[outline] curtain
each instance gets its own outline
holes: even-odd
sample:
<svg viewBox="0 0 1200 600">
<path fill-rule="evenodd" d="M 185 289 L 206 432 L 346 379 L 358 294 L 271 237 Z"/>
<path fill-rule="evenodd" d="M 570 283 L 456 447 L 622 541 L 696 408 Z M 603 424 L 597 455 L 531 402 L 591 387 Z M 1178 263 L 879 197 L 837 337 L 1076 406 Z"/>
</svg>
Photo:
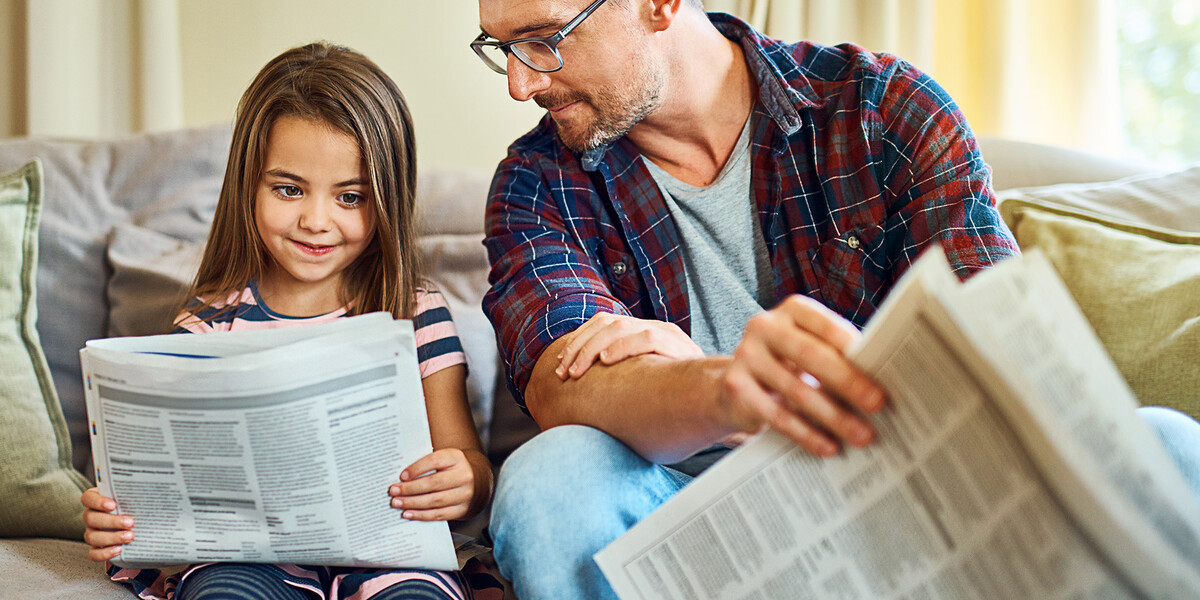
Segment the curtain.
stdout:
<svg viewBox="0 0 1200 600">
<path fill-rule="evenodd" d="M 21 107 L 9 107 L 9 114 L 24 115 L 23 124 L 10 117 L 8 135 L 95 137 L 182 127 L 183 113 L 178 7 L 174 0 L 6 0 L 5 14 L 25 17 L 5 26 L 13 38 L 25 40 L 24 48 L 10 54 L 8 67 L 12 67 L 12 61 L 24 60 L 24 68 L 7 68 L 8 84 L 24 90 Z"/>
<path fill-rule="evenodd" d="M 803 39 L 828 44 L 852 42 L 874 51 L 894 52 L 936 78 L 956 100 L 978 134 L 1082 148 L 1095 152 L 1115 154 L 1120 150 L 1121 136 L 1115 10 L 1112 0 L 1056 0 L 1047 3 L 1034 0 L 705 0 L 706 9 L 734 13 L 770 36 L 790 41 Z"/>
</svg>

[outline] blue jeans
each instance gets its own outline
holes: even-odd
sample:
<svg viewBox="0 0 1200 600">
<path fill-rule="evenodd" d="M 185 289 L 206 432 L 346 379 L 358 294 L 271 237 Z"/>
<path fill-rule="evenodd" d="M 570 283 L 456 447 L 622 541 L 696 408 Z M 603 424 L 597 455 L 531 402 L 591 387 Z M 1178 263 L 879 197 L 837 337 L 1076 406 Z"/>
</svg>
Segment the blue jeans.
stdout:
<svg viewBox="0 0 1200 600">
<path fill-rule="evenodd" d="M 520 600 L 616 598 L 592 557 L 684 487 L 692 478 L 675 470 L 646 461 L 622 443 L 597 429 L 581 426 L 563 426 L 546 430 L 518 448 L 504 462 L 497 486 L 489 528 L 494 544 L 494 555 L 504 577 L 511 581 Z"/>
<path fill-rule="evenodd" d="M 581 426 L 562 426 L 543 432 L 516 450 L 503 465 L 498 482 L 490 529 L 494 542 L 494 556 L 503 575 L 513 583 L 515 592 L 523 600 L 616 598 L 592 557 L 689 483 L 693 478 L 673 469 L 648 462 L 619 441 L 598 430 Z M 1200 424 L 1180 412 L 1150 406 L 1137 412 L 1154 429 L 1183 471 L 1191 489 L 1200 496 Z"/>
</svg>

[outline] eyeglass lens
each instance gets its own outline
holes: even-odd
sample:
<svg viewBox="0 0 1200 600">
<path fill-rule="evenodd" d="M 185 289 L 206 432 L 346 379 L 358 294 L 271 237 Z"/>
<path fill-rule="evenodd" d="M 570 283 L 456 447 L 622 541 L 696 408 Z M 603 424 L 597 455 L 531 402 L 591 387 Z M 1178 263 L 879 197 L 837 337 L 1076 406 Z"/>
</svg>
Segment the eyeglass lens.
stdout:
<svg viewBox="0 0 1200 600">
<path fill-rule="evenodd" d="M 529 41 L 515 44 L 508 47 L 510 51 L 516 54 L 521 61 L 531 68 L 541 71 L 553 71 L 562 66 L 554 51 L 546 43 L 539 41 Z M 480 47 L 484 57 L 494 65 L 501 73 L 506 72 L 507 62 L 507 56 L 503 50 L 493 45 L 485 45 Z"/>
</svg>

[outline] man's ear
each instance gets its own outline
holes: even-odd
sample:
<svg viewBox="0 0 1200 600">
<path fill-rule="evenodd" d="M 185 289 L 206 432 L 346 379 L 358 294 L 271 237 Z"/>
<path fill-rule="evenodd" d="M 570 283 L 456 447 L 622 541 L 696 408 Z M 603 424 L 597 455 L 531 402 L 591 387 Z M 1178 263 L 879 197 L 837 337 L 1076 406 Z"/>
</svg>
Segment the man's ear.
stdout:
<svg viewBox="0 0 1200 600">
<path fill-rule="evenodd" d="M 649 17 L 649 23 L 653 31 L 658 32 L 668 29 L 678 16 L 685 3 L 686 0 L 643 0 L 644 3 L 648 5 L 650 10 Z"/>
</svg>

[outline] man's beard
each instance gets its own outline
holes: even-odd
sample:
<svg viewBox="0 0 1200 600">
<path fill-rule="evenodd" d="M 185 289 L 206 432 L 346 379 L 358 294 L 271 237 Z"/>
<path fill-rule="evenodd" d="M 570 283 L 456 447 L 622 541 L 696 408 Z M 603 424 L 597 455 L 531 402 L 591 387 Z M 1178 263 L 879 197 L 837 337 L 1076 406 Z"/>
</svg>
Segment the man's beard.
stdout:
<svg viewBox="0 0 1200 600">
<path fill-rule="evenodd" d="M 569 92 L 558 94 L 547 92 L 534 97 L 535 102 L 544 109 L 563 107 L 574 102 L 582 102 L 594 110 L 594 120 L 582 124 L 579 118 L 565 122 L 556 121 L 560 138 L 566 146 L 577 152 L 582 153 L 611 144 L 627 134 L 629 130 L 655 111 L 661 104 L 662 77 L 659 73 L 647 71 L 639 79 L 642 84 L 640 88 L 628 85 L 595 93 Z"/>
</svg>

